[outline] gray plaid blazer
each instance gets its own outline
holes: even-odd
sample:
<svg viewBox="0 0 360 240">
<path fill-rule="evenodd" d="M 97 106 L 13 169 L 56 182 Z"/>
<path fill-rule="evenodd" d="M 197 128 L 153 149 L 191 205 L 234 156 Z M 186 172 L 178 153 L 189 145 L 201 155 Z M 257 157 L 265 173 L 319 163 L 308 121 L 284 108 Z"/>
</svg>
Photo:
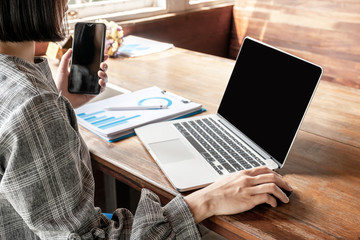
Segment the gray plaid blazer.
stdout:
<svg viewBox="0 0 360 240">
<path fill-rule="evenodd" d="M 183 198 L 179 195 L 166 205 L 161 207 L 159 199 L 156 195 L 148 190 L 144 189 L 135 216 L 125 209 L 117 209 L 114 213 L 112 220 L 108 220 L 101 212 L 99 208 L 94 207 L 94 181 L 91 169 L 89 152 L 79 133 L 75 114 L 69 101 L 59 93 L 53 80 L 46 58 L 36 58 L 35 65 L 16 57 L 0 54 L 0 239 L 27 239 L 147 239 L 200 239 L 200 234 L 192 216 Z"/>
</svg>

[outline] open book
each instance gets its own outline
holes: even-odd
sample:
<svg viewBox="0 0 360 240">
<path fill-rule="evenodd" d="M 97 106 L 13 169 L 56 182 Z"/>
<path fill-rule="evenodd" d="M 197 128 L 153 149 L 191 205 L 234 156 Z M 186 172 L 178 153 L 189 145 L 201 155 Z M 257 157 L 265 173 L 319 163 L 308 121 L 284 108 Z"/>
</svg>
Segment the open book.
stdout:
<svg viewBox="0 0 360 240">
<path fill-rule="evenodd" d="M 156 86 L 112 97 L 84 105 L 75 110 L 79 124 L 106 140 L 110 142 L 114 142 L 129 136 L 134 135 L 134 128 L 150 123 L 190 116 L 205 111 L 200 104 L 196 103 L 182 97 L 166 91 L 165 91 Z M 145 108 L 148 106 L 165 106 L 165 108 L 153 109 L 141 109 L 143 106 Z M 122 107 L 126 110 L 111 110 L 111 108 L 117 108 Z M 136 107 L 137 105 L 140 109 L 126 109 L 131 106 Z"/>
</svg>

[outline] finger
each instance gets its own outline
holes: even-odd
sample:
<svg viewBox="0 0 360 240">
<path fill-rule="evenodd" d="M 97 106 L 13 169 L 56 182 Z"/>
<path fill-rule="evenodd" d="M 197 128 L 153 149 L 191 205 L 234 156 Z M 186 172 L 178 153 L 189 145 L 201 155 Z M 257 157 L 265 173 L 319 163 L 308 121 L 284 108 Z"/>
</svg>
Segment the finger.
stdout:
<svg viewBox="0 0 360 240">
<path fill-rule="evenodd" d="M 99 85 L 102 87 L 106 87 L 107 80 L 106 82 L 104 79 L 100 79 L 99 81 Z"/>
<path fill-rule="evenodd" d="M 101 88 L 100 87 L 100 92 L 104 92 L 106 88 L 106 83 L 104 79 L 100 79 L 99 82 L 99 84 Z"/>
<path fill-rule="evenodd" d="M 270 172 L 272 173 L 261 174 L 252 177 L 252 183 L 253 185 L 257 185 L 267 183 L 274 183 L 280 187 L 285 189 L 289 191 L 292 191 L 292 189 L 290 185 L 284 180 L 282 176 L 274 172 Z"/>
<path fill-rule="evenodd" d="M 283 191 L 274 183 L 265 183 L 267 184 L 263 184 L 255 186 L 249 189 L 249 190 L 252 195 L 267 194 L 271 194 L 277 198 L 281 201 L 285 203 L 289 203 L 289 199 Z"/>
<path fill-rule="evenodd" d="M 270 173 L 273 172 L 272 170 L 267 167 L 263 166 L 259 167 L 258 167 L 247 170 L 245 170 L 245 174 L 249 175 L 250 176 L 256 176 L 260 174 Z"/>
<path fill-rule="evenodd" d="M 274 183 L 280 188 L 291 192 L 293 189 L 290 185 L 290 184 L 285 181 L 281 175 L 272 171 L 271 173 L 257 175 L 257 176 L 252 177 L 252 185 L 258 185 L 268 183 Z"/>
<path fill-rule="evenodd" d="M 68 49 L 68 51 L 62 56 L 59 67 L 59 70 L 67 70 L 69 66 L 71 58 L 72 53 L 72 49 Z"/>
<path fill-rule="evenodd" d="M 109 55 L 108 54 L 104 54 L 103 62 L 105 62 L 109 57 Z"/>
<path fill-rule="evenodd" d="M 249 172 L 245 173 L 249 176 L 253 176 L 257 178 L 262 175 L 265 174 L 271 174 L 266 177 L 274 177 L 274 182 L 276 177 L 279 179 L 283 179 L 281 175 L 278 173 L 264 166 L 265 167 L 259 167 L 248 170 L 247 171 Z M 291 191 L 293 190 L 291 186 L 286 182 L 283 180 L 280 184 L 281 187 L 287 189 L 285 190 Z"/>
<path fill-rule="evenodd" d="M 105 72 L 108 70 L 108 65 L 106 63 L 102 62 L 100 65 L 100 69 Z"/>
<path fill-rule="evenodd" d="M 98 75 L 100 79 L 102 79 L 106 84 L 108 81 L 108 76 L 105 72 L 101 71 L 98 71 Z"/>
<path fill-rule="evenodd" d="M 253 201 L 253 202 L 256 206 L 257 205 L 261 204 L 266 203 L 273 207 L 275 207 L 277 206 L 277 202 L 275 198 L 268 194 L 259 194 L 252 197 Z"/>
</svg>

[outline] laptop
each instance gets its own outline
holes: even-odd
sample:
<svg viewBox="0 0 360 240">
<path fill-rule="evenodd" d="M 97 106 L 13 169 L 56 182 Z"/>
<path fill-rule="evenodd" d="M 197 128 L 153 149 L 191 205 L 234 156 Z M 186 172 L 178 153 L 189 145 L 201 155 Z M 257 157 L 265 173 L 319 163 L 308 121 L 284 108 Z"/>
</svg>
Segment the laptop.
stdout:
<svg viewBox="0 0 360 240">
<path fill-rule="evenodd" d="M 216 114 L 210 114 L 189 118 L 151 124 L 135 129 L 136 134 L 174 187 L 181 192 L 192 190 L 206 186 L 224 176 L 246 169 L 264 166 L 274 170 L 283 167 L 293 142 L 322 75 L 322 67 L 249 37 L 246 37 L 242 44 L 230 79 Z"/>
</svg>

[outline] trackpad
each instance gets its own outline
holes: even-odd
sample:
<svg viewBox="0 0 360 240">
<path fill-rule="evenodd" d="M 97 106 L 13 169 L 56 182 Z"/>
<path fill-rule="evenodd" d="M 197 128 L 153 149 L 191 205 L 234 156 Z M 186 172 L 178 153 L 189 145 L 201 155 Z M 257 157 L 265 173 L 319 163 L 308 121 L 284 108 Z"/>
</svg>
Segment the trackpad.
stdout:
<svg viewBox="0 0 360 240">
<path fill-rule="evenodd" d="M 163 164 L 170 163 L 187 160 L 194 159 L 193 155 L 185 144 L 184 144 L 178 139 L 173 139 L 175 140 L 171 140 L 149 144 L 150 148 L 157 157 L 158 160 Z"/>
</svg>

